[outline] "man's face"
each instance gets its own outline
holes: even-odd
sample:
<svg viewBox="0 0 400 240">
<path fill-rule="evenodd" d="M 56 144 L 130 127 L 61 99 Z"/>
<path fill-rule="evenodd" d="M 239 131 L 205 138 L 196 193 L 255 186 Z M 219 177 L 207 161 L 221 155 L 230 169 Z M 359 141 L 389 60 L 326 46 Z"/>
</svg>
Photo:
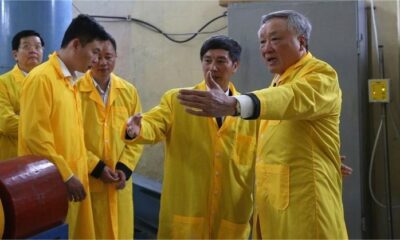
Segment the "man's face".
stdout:
<svg viewBox="0 0 400 240">
<path fill-rule="evenodd" d="M 93 41 L 88 43 L 84 46 L 83 46 L 79 43 L 77 43 L 76 52 L 76 71 L 85 72 L 98 62 L 98 57 L 103 41 L 95 40 Z M 78 38 L 76 40 L 79 42 Z"/>
<path fill-rule="evenodd" d="M 282 74 L 288 68 L 295 63 L 300 60 L 300 59 L 306 51 L 305 46 L 305 40 L 303 36 L 297 36 L 294 30 L 288 27 L 287 20 L 283 18 L 274 18 L 269 20 L 264 24 L 260 28 L 259 33 L 260 51 L 265 62 L 267 66 L 271 73 Z"/>
<path fill-rule="evenodd" d="M 110 41 L 105 41 L 107 42 L 104 42 L 100 51 L 98 55 L 98 60 L 92 67 L 92 76 L 96 79 L 108 79 L 111 73 L 114 69 L 116 60 L 116 53 Z"/>
<path fill-rule="evenodd" d="M 26 72 L 28 72 L 36 66 L 40 64 L 42 62 L 43 56 L 43 48 L 39 37 L 35 36 L 29 36 L 20 39 L 19 47 L 17 50 L 13 50 L 13 56 L 19 67 L 21 69 Z"/>
<path fill-rule="evenodd" d="M 237 70 L 238 66 L 238 62 L 233 62 L 229 56 L 229 51 L 222 49 L 210 49 L 203 55 L 202 62 L 202 66 L 204 78 L 208 78 L 210 71 L 212 77 L 223 89 L 227 88 L 231 77 Z"/>
</svg>

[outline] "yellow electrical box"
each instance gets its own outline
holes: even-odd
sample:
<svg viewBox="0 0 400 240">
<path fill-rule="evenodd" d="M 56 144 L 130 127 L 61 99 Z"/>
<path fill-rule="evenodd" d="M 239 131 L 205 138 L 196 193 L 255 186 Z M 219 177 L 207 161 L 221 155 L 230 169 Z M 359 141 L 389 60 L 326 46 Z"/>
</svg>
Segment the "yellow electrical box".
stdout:
<svg viewBox="0 0 400 240">
<path fill-rule="evenodd" d="M 369 102 L 376 102 L 389 103 L 390 97 L 390 89 L 389 84 L 390 80 L 388 79 L 371 79 L 368 81 L 369 93 Z"/>
</svg>

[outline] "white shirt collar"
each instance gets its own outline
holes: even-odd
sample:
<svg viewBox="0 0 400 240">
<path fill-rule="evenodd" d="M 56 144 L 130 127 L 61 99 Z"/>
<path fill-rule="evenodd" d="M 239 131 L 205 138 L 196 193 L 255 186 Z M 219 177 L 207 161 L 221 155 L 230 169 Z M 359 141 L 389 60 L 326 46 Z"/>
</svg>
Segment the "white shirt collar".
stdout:
<svg viewBox="0 0 400 240">
<path fill-rule="evenodd" d="M 76 83 L 77 79 L 76 73 L 75 72 L 71 73 L 66 66 L 62 60 L 57 56 L 57 60 L 59 61 L 61 68 L 62 74 L 63 72 L 64 77 L 70 78 L 70 82 L 73 86 Z"/>
<path fill-rule="evenodd" d="M 106 90 L 103 90 L 101 87 L 92 76 L 91 78 L 93 83 L 95 87 L 99 93 L 102 99 L 104 104 L 106 104 L 108 99 L 111 82 L 111 78 L 110 76 L 110 80 L 109 80 L 107 85 Z"/>
<path fill-rule="evenodd" d="M 110 84 L 111 81 L 109 80 L 107 84 L 106 90 L 103 90 L 101 87 L 96 81 L 93 77 L 91 77 L 94 85 L 98 91 L 102 94 L 104 94 L 109 90 Z"/>
</svg>

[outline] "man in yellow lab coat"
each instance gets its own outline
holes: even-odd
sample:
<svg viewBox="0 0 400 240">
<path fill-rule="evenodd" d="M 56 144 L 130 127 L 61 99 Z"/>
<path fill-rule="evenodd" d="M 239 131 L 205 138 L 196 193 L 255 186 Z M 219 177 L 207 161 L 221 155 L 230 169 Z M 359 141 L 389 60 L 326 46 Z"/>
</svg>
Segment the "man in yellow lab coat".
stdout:
<svg viewBox="0 0 400 240">
<path fill-rule="evenodd" d="M 20 92 L 22 87 L 22 83 L 25 77 L 31 70 L 42 62 L 44 42 L 40 34 L 32 30 L 23 30 L 14 35 L 12 42 L 12 53 L 16 63 L 12 70 L 0 76 L 0 156 L 0 160 L 4 160 L 17 156 L 18 144 L 18 127 L 20 108 Z"/>
<path fill-rule="evenodd" d="M 49 60 L 32 70 L 24 81 L 21 93 L 21 109 L 19 131 L 19 155 L 26 155 L 31 154 L 45 157 L 56 165 L 66 185 L 70 202 L 66 221 L 69 226 L 69 237 L 73 239 L 90 238 L 95 238 L 90 194 L 86 194 L 89 190 L 87 154 L 85 146 L 80 96 L 77 88 L 75 71 L 84 72 L 96 62 L 100 51 L 101 43 L 109 38 L 107 32 L 93 19 L 86 15 L 80 15 L 71 22 L 64 35 L 60 49 L 49 56 Z"/>
<path fill-rule="evenodd" d="M 165 155 L 163 185 L 161 200 L 158 237 L 164 239 L 206 238 L 248 239 L 250 231 L 250 226 L 249 222 L 252 214 L 254 168 L 257 126 L 258 121 L 247 121 L 229 116 L 223 119 L 209 118 L 199 118 L 185 112 L 183 106 L 178 102 L 177 95 L 180 89 L 173 89 L 165 93 L 161 100 L 160 104 L 141 116 L 136 114 L 128 123 L 128 135 L 135 137 L 134 142 L 150 144 L 165 140 Z M 213 78 L 227 95 L 239 95 L 229 78 L 238 70 L 241 47 L 236 41 L 225 36 L 215 36 L 205 41 L 200 51 L 200 56 L 204 78 Z M 191 88 L 203 91 L 207 91 L 205 80 Z"/>
<path fill-rule="evenodd" d="M 297 238 L 318 239 L 325 238 L 344 239 L 348 237 L 344 219 L 342 199 L 342 178 L 340 170 L 341 161 L 339 155 L 339 121 L 341 106 L 341 93 L 336 72 L 330 65 L 313 57 L 307 49 L 311 31 L 311 25 L 306 17 L 294 11 L 286 10 L 263 15 L 262 23 L 258 33 L 261 53 L 269 70 L 275 74 L 271 87 L 235 98 L 225 96 L 216 83 L 209 81 L 211 91 L 206 94 L 202 92 L 182 90 L 179 97 L 182 103 L 188 107 L 187 111 L 199 116 L 219 116 L 240 114 L 243 118 L 253 119 L 258 118 L 263 119 L 260 128 L 256 167 L 256 206 L 253 235 L 257 238 Z"/>
<path fill-rule="evenodd" d="M 123 140 L 126 120 L 132 115 L 141 111 L 141 104 L 137 90 L 132 84 L 112 73 L 114 69 L 117 55 L 116 51 L 117 47 L 114 39 L 110 38 L 103 45 L 99 54 L 99 60 L 78 82 L 78 88 L 81 95 L 85 140 L 88 151 L 89 169 L 91 175 L 89 179 L 96 237 L 102 239 L 133 239 L 133 222 L 134 218 L 132 192 L 132 182 L 130 177 L 141 155 L 143 149 L 142 145 L 127 145 Z M 105 175 L 115 179 L 111 181 Z"/>
</svg>

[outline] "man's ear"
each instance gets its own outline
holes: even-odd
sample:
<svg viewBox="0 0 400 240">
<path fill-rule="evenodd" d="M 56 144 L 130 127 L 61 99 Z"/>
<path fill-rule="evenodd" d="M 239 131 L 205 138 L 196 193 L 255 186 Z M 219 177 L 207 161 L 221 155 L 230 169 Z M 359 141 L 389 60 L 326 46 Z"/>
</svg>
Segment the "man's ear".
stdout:
<svg viewBox="0 0 400 240">
<path fill-rule="evenodd" d="M 79 49 L 77 48 L 81 46 L 81 44 L 78 38 L 73 39 L 70 43 L 70 44 L 73 48 L 74 49 Z"/>
<path fill-rule="evenodd" d="M 300 44 L 300 50 L 302 50 L 306 51 L 307 49 L 307 45 L 306 40 L 304 36 L 305 35 L 301 35 L 297 37 L 299 38 L 298 39 Z"/>
<path fill-rule="evenodd" d="M 15 61 L 18 62 L 17 57 L 17 50 L 12 50 L 12 55 Z"/>
<path fill-rule="evenodd" d="M 234 71 L 232 72 L 235 72 L 239 69 L 240 63 L 241 62 L 237 61 L 233 63 L 233 64 Z"/>
</svg>

